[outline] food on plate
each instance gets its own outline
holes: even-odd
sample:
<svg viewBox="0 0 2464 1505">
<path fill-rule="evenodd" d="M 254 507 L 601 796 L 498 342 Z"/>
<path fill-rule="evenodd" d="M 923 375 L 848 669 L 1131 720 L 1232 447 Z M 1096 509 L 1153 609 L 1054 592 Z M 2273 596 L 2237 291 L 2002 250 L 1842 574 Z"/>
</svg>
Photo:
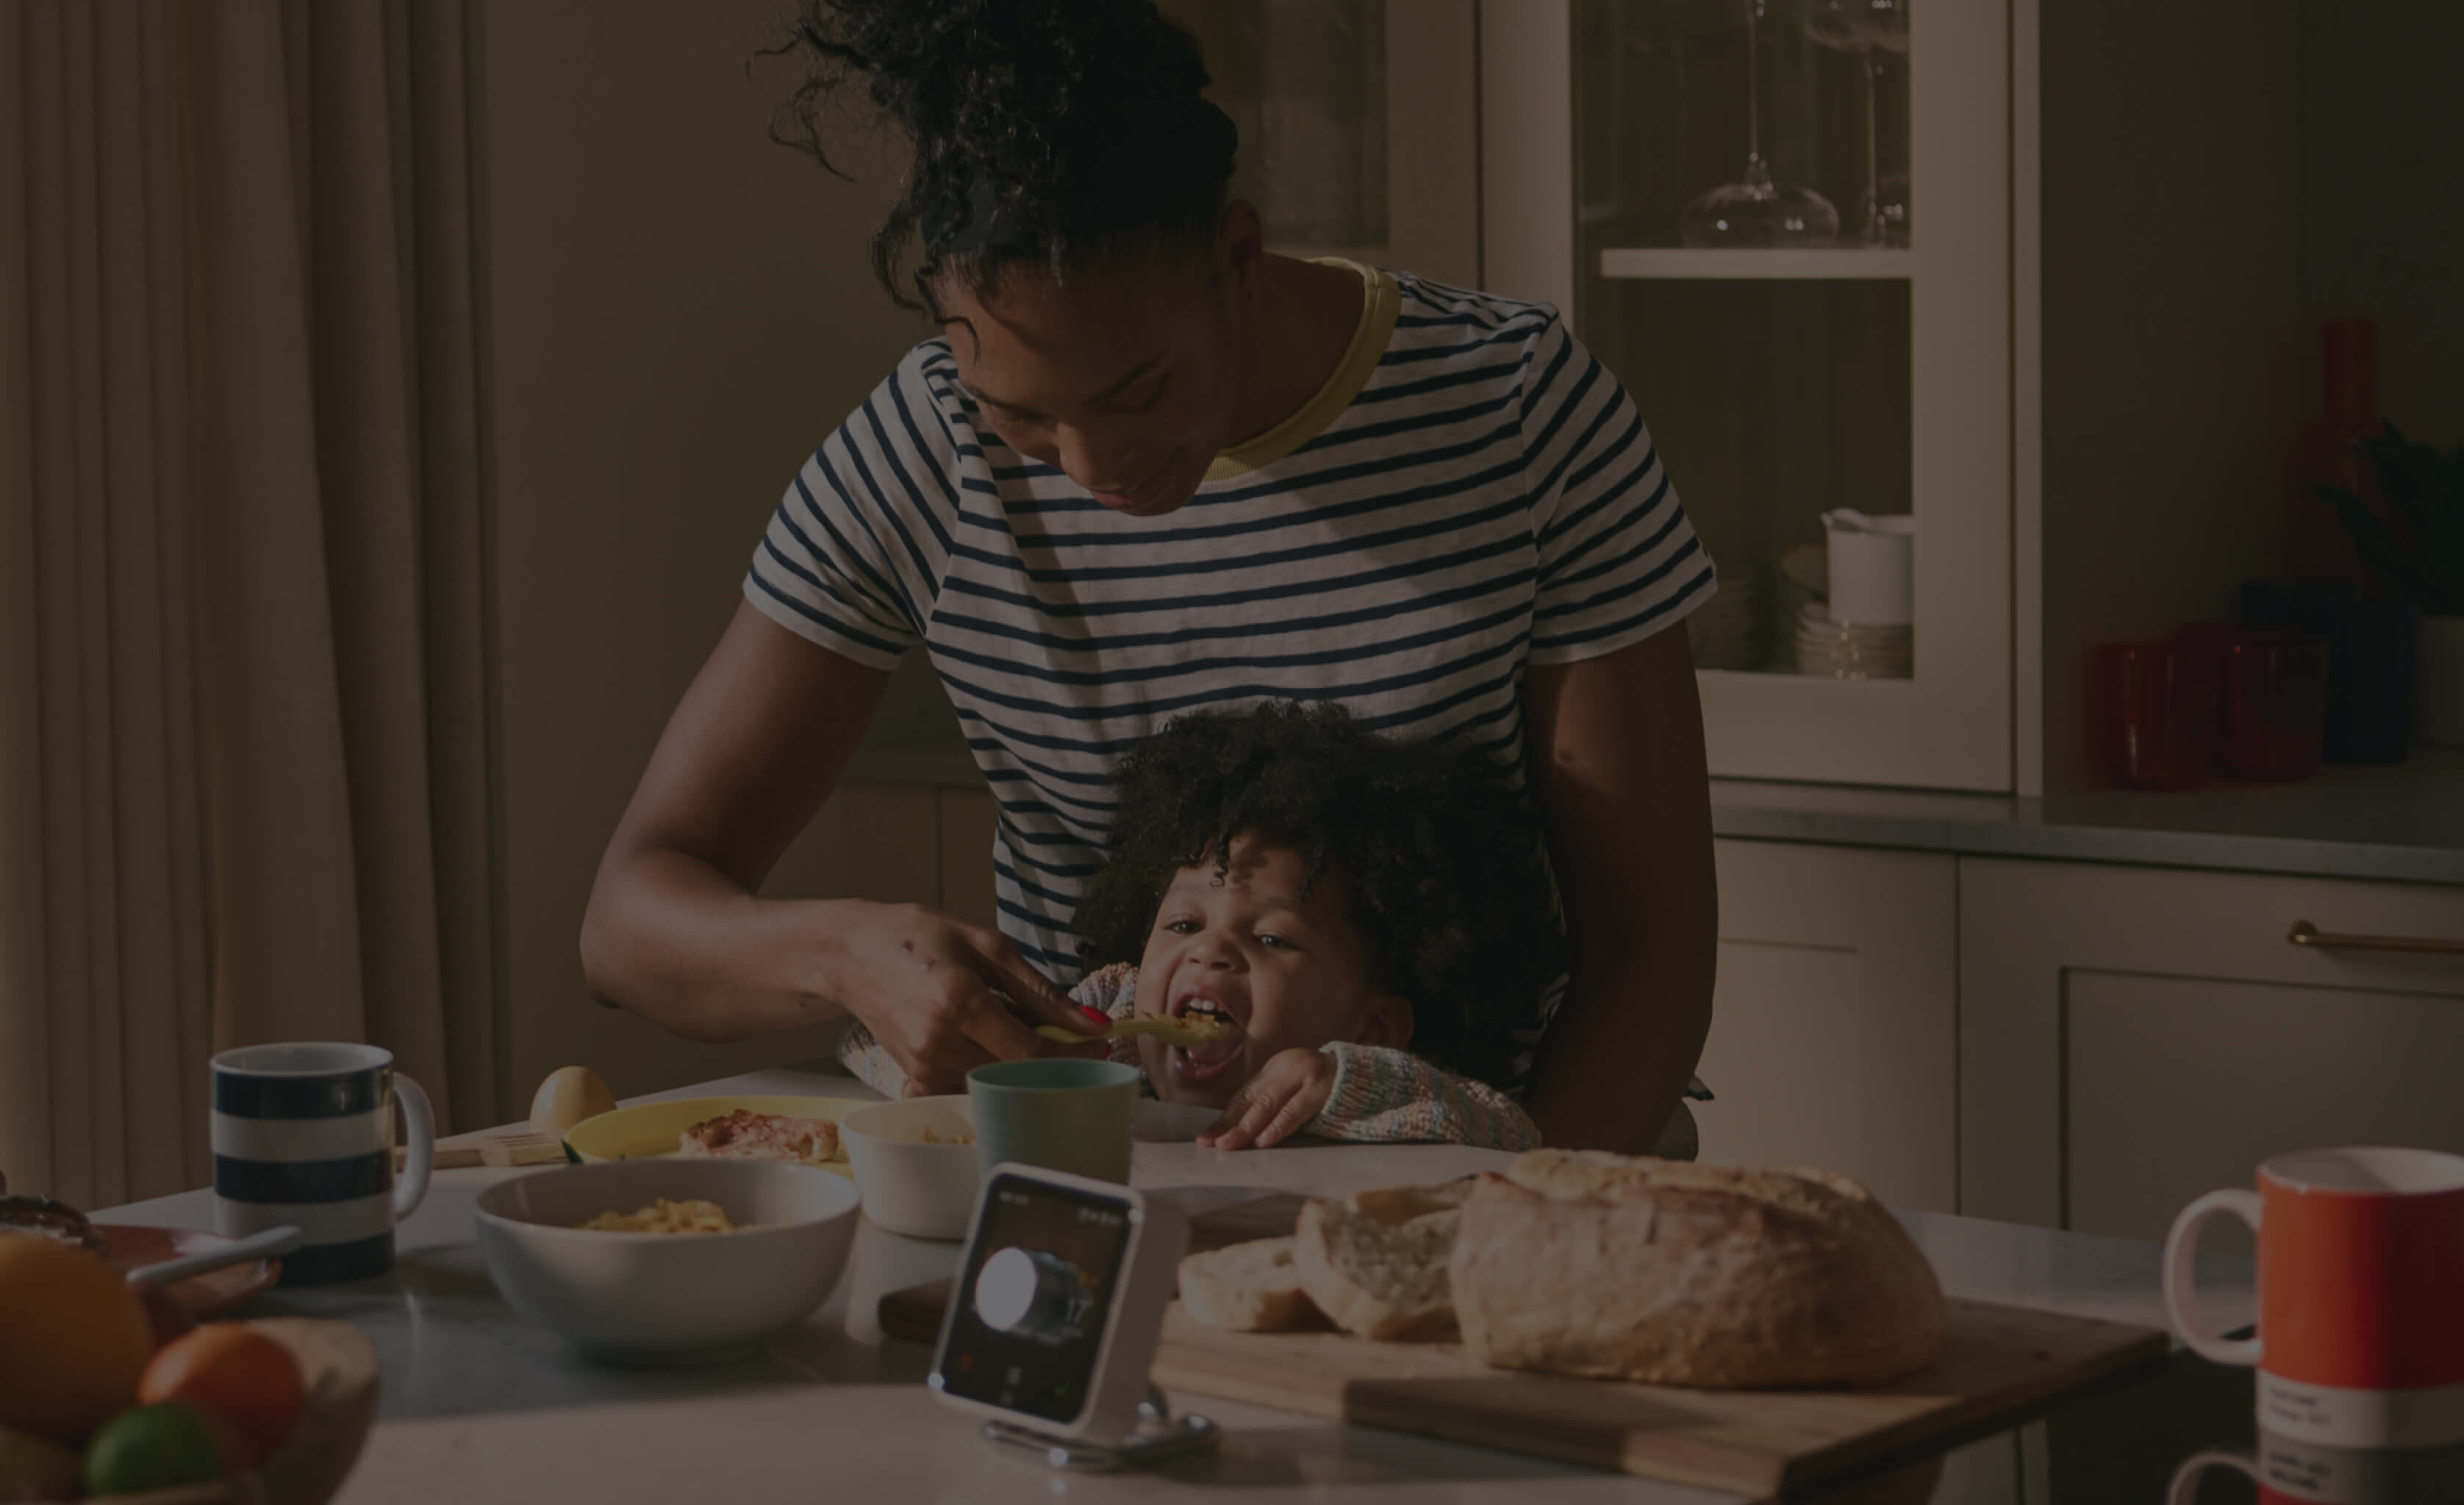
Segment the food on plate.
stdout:
<svg viewBox="0 0 2464 1505">
<path fill-rule="evenodd" d="M 1854 1180 L 1815 1169 L 1739 1169 L 1581 1151 L 1539 1150 L 1521 1156 L 1504 1176 L 1484 1172 L 1463 1207 L 1449 1276 L 1465 1351 L 1494 1366 L 1707 1387 L 1807 1386 L 1884 1381 L 1925 1366 L 1939 1351 L 1946 1311 L 1935 1273 L 1894 1217 Z"/>
<path fill-rule="evenodd" d="M 210 1481 L 240 1465 L 233 1453 L 235 1439 L 209 1414 L 182 1402 L 166 1402 L 125 1410 L 99 1427 L 87 1446 L 81 1469 L 83 1486 L 89 1494 L 106 1495 L 140 1493 Z"/>
<path fill-rule="evenodd" d="M 1312 1323 L 1320 1315 L 1302 1286 L 1294 1255 L 1295 1240 L 1289 1236 L 1257 1240 L 1183 1257 L 1178 1268 L 1179 1298 L 1192 1319 L 1214 1327 L 1239 1331 L 1279 1331 Z"/>
<path fill-rule="evenodd" d="M 710 1158 L 781 1161 L 818 1165 L 843 1159 L 837 1124 L 827 1122 L 740 1109 L 695 1123 L 681 1132 L 677 1154 L 682 1158 Z"/>
<path fill-rule="evenodd" d="M 921 1143 L 931 1145 L 970 1145 L 975 1143 L 973 1136 L 966 1131 L 957 1131 L 946 1136 L 935 1132 L 929 1124 L 921 1129 Z"/>
<path fill-rule="evenodd" d="M 703 1199 L 670 1200 L 659 1196 L 651 1205 L 628 1213 L 605 1211 L 578 1226 L 588 1231 L 672 1233 L 714 1233 L 735 1232 L 758 1226 L 733 1224 L 719 1205 Z"/>
<path fill-rule="evenodd" d="M 46 1438 L 13 1428 L 0 1426 L 0 1501 L 49 1501 L 69 1498 L 78 1491 L 79 1462 L 77 1454 Z"/>
<path fill-rule="evenodd" d="M 1302 1208 L 1294 1236 L 1294 1260 L 1302 1286 L 1314 1305 L 1338 1326 L 1364 1337 L 1388 1340 L 1437 1335 L 1453 1320 L 1448 1260 L 1463 1212 L 1450 1208 L 1390 1223 L 1346 1203 L 1311 1200 Z"/>
<path fill-rule="evenodd" d="M 136 1398 L 143 1406 L 177 1400 L 227 1424 L 240 1443 L 238 1463 L 252 1465 L 270 1455 L 296 1425 L 306 1397 L 297 1361 L 284 1344 L 237 1321 L 207 1324 L 164 1347 L 149 1363 L 140 1380 Z"/>
<path fill-rule="evenodd" d="M 529 1121 L 532 1132 L 559 1139 L 583 1121 L 616 1109 L 617 1101 L 605 1082 L 586 1066 L 565 1066 L 550 1074 L 539 1085 L 530 1110 Z"/>
<path fill-rule="evenodd" d="M 99 1423 L 130 1404 L 154 1344 L 144 1307 L 121 1276 L 95 1254 L 47 1237 L 18 1232 L 0 1232 L 0 1424 L 42 1434 L 65 1445 L 77 1445 Z"/>
<path fill-rule="evenodd" d="M 0 1195 L 0 1230 L 27 1232 L 99 1254 L 107 1249 L 106 1241 L 79 1210 L 47 1197 L 28 1195 Z"/>
</svg>

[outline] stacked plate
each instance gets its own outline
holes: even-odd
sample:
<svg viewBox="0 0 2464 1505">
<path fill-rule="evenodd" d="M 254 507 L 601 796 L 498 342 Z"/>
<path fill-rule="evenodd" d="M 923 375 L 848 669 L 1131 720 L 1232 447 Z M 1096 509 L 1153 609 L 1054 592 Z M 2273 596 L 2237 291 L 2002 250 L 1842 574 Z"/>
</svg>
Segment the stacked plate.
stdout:
<svg viewBox="0 0 2464 1505">
<path fill-rule="evenodd" d="M 1795 661 L 1800 673 L 1848 679 L 1905 679 L 1912 675 L 1912 626 L 1907 623 L 1885 624 L 1833 622 L 1825 602 L 1813 601 L 1799 608 L 1795 629 Z"/>
</svg>

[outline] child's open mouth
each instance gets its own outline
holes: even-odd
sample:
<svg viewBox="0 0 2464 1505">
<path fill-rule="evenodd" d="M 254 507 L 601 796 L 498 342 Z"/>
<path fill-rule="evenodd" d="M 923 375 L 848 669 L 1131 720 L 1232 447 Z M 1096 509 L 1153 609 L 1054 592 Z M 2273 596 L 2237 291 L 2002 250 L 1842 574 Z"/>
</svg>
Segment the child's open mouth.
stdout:
<svg viewBox="0 0 2464 1505">
<path fill-rule="evenodd" d="M 1176 1080 L 1193 1084 L 1213 1080 L 1233 1068 L 1243 1055 L 1243 1036 L 1238 1019 L 1218 1001 L 1199 995 L 1181 999 L 1172 1012 L 1176 1017 L 1194 1022 L 1201 1021 L 1221 1031 L 1218 1038 L 1193 1046 L 1171 1046 L 1168 1051 L 1168 1062 Z"/>
</svg>

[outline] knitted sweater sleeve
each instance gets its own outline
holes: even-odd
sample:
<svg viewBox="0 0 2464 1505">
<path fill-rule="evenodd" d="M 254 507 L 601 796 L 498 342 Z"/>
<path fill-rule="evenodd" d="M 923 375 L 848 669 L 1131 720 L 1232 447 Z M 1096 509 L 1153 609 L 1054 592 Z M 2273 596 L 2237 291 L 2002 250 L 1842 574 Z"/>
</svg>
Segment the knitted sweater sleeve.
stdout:
<svg viewBox="0 0 2464 1505">
<path fill-rule="evenodd" d="M 1447 1073 L 1404 1050 L 1336 1042 L 1321 1048 L 1335 1060 L 1336 1072 L 1326 1104 L 1302 1131 L 1323 1138 L 1355 1142 L 1446 1142 L 1516 1152 L 1540 1146 L 1538 1126 L 1511 1099 L 1486 1083 Z"/>
</svg>

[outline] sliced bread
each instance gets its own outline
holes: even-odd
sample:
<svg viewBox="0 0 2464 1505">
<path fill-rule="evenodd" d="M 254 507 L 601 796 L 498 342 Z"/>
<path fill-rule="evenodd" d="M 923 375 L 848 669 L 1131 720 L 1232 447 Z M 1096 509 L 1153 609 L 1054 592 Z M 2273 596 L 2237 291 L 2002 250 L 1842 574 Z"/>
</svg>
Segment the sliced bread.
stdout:
<svg viewBox="0 0 2464 1505">
<path fill-rule="evenodd" d="M 1302 1286 L 1317 1308 L 1343 1329 L 1364 1337 L 1382 1340 L 1433 1335 L 1450 1326 L 1453 1316 L 1447 1266 L 1462 1214 L 1456 1210 L 1438 1211 L 1392 1225 L 1344 1203 L 1313 1200 L 1304 1205 L 1296 1228 L 1294 1256 Z"/>
<path fill-rule="evenodd" d="M 1387 1226 L 1399 1226 L 1420 1216 L 1462 1207 L 1476 1184 L 1470 1175 L 1449 1182 L 1371 1189 L 1354 1192 L 1345 1200 L 1351 1209 Z"/>
<path fill-rule="evenodd" d="M 1191 1318 L 1209 1326 L 1238 1331 L 1276 1331 L 1305 1325 L 1318 1316 L 1303 1286 L 1294 1259 L 1294 1237 L 1255 1240 L 1184 1257 L 1178 1268 L 1179 1298 Z"/>
</svg>

